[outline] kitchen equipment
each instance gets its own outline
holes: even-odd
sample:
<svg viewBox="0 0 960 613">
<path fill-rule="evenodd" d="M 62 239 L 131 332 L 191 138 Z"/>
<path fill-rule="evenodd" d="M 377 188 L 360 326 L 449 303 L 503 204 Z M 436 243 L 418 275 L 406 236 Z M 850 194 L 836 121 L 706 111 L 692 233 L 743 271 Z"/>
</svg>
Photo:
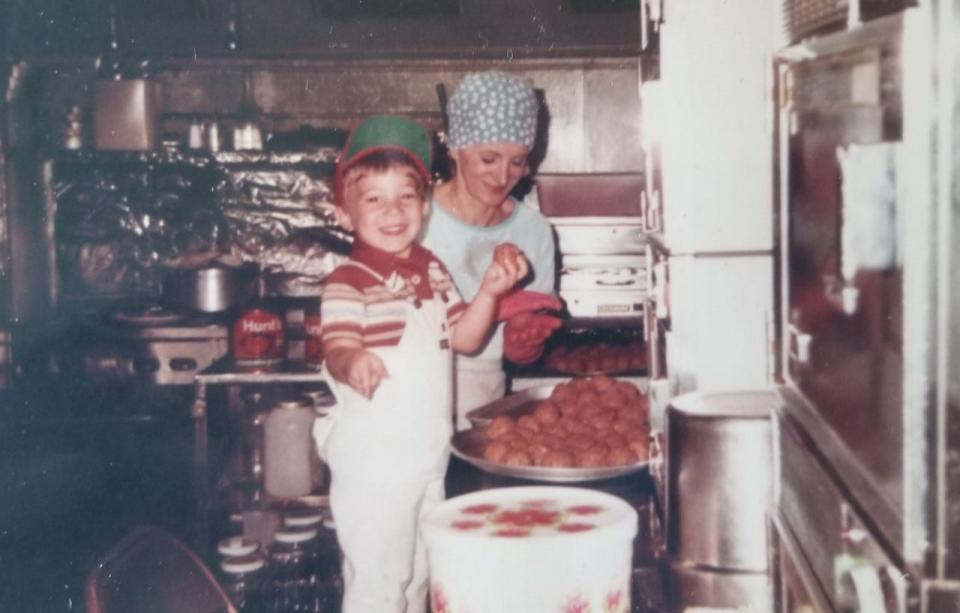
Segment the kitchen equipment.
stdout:
<svg viewBox="0 0 960 613">
<path fill-rule="evenodd" d="M 221 313 L 248 300 L 250 296 L 259 268 L 255 263 L 247 263 L 232 265 L 217 261 L 194 267 L 168 267 L 163 289 L 166 303 L 188 312 L 213 313 Z"/>
<path fill-rule="evenodd" d="M 648 287 L 647 238 L 643 230 L 640 201 L 645 176 L 637 173 L 543 174 L 536 177 L 537 204 L 553 226 L 557 239 L 558 261 L 558 295 L 565 305 L 564 327 L 555 333 L 547 350 L 562 344 L 566 338 L 600 330 L 620 339 L 639 338 L 644 331 Z M 511 391 L 516 391 L 568 379 L 570 373 L 559 373 L 551 369 L 544 358 L 532 364 L 520 367 L 507 363 Z M 630 377 L 639 386 L 646 386 L 646 370 L 639 370 Z"/>
<path fill-rule="evenodd" d="M 451 442 L 453 454 L 476 467 L 493 474 L 529 480 L 562 483 L 578 483 L 611 479 L 647 471 L 648 464 L 646 460 L 627 465 L 584 468 L 570 467 L 518 466 L 489 461 L 483 458 L 483 450 L 487 441 L 480 431 L 471 429 L 458 432 L 454 435 Z"/>
<path fill-rule="evenodd" d="M 560 257 L 559 294 L 574 318 L 639 318 L 647 291 L 645 249 L 647 242 L 640 215 L 640 195 L 643 189 L 643 174 L 542 174 L 537 177 L 537 197 L 541 211 L 549 219 L 555 230 Z"/>
<path fill-rule="evenodd" d="M 97 149 L 106 150 L 152 150 L 158 146 L 158 119 L 161 107 L 162 88 L 159 82 L 142 78 L 140 79 L 97 79 L 93 81 L 93 120 L 94 144 Z"/>
<path fill-rule="evenodd" d="M 664 471 L 665 485 L 666 550 L 669 561 L 668 580 L 677 610 L 695 606 L 750 606 L 766 611 L 771 601 L 766 581 L 767 561 L 766 514 L 772 498 L 772 443 L 769 420 L 779 398 L 773 390 L 735 392 L 689 393 L 674 398 L 665 413 L 666 442 Z"/>
<path fill-rule="evenodd" d="M 704 570 L 680 564 L 670 564 L 667 571 L 667 601 L 682 608 L 675 609 L 691 611 L 702 605 L 706 611 L 763 613 L 770 612 L 771 590 L 767 573 L 728 571 Z"/>
<path fill-rule="evenodd" d="M 208 151 L 212 153 L 216 153 L 220 151 L 223 146 L 222 137 L 220 130 L 219 122 L 215 119 L 209 121 L 204 124 L 204 128 L 205 140 Z"/>
<path fill-rule="evenodd" d="M 516 418 L 530 415 L 537 406 L 550 397 L 555 388 L 556 384 L 530 387 L 473 410 L 466 415 L 474 428 L 456 433 L 452 440 L 452 453 L 467 462 L 489 473 L 506 476 L 552 482 L 584 482 L 619 477 L 647 470 L 646 459 L 624 465 L 593 467 L 516 466 L 487 460 L 484 456 L 484 450 L 489 441 L 483 429 L 497 416 L 506 415 Z"/>
<path fill-rule="evenodd" d="M 773 530 L 777 543 L 777 598 L 787 612 L 798 611 L 805 600 L 822 610 L 923 611 L 956 610 L 960 595 L 960 460 L 958 431 L 958 293 L 956 186 L 958 181 L 956 91 L 942 88 L 960 69 L 955 30 L 959 8 L 949 3 L 924 4 L 826 36 L 812 38 L 777 54 L 780 186 L 782 309 L 779 340 L 783 403 L 774 432 L 779 456 Z"/>
<path fill-rule="evenodd" d="M 233 149 L 237 151 L 248 150 L 253 150 L 258 151 L 263 149 L 263 142 L 261 129 L 258 123 L 252 119 L 242 119 L 237 122 L 233 129 Z"/>
<path fill-rule="evenodd" d="M 509 394 L 505 397 L 472 410 L 467 413 L 467 418 L 475 428 L 487 426 L 494 417 L 502 414 L 525 413 L 533 410 L 537 403 L 549 398 L 557 384 L 551 384 L 527 388 L 519 392 Z"/>
<path fill-rule="evenodd" d="M 632 546 L 638 523 L 636 511 L 618 497 L 587 489 L 564 487 L 511 487 L 483 491 L 449 499 L 427 515 L 423 528 L 430 569 L 432 611 L 522 611 L 531 613 L 552 611 L 629 611 Z"/>
<path fill-rule="evenodd" d="M 246 150 L 263 150 L 263 137 L 257 118 L 261 113 L 255 102 L 253 74 L 247 69 L 244 74 L 241 103 L 233 131 L 233 149 L 237 151 Z"/>
<path fill-rule="evenodd" d="M 667 551 L 673 560 L 687 563 L 734 570 L 766 571 L 765 513 L 772 497 L 770 415 L 777 402 L 777 395 L 772 391 L 685 393 L 673 399 L 666 412 L 666 510 Z"/>
<path fill-rule="evenodd" d="M 226 327 L 202 318 L 188 318 L 181 314 L 167 311 L 157 306 L 125 306 L 102 318 L 79 326 L 76 331 L 75 348 L 65 351 L 60 359 L 66 362 L 61 368 L 76 370 L 86 380 L 103 383 L 143 383 L 155 385 L 188 385 L 193 383 L 195 375 L 226 354 L 228 349 L 228 336 Z"/>
<path fill-rule="evenodd" d="M 190 150 L 198 150 L 204 148 L 204 125 L 199 119 L 193 118 L 190 122 L 188 129 L 187 145 Z"/>
</svg>

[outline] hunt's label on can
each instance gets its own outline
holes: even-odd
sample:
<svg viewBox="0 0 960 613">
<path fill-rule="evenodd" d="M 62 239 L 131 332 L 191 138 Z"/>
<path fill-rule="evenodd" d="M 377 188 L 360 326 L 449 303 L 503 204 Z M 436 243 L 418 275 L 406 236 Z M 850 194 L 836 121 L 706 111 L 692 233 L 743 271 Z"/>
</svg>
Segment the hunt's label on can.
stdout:
<svg viewBox="0 0 960 613">
<path fill-rule="evenodd" d="M 308 367 L 318 369 L 322 366 L 323 356 L 321 318 L 318 313 L 310 313 L 305 316 L 304 324 L 305 328 L 305 361 Z"/>
<path fill-rule="evenodd" d="M 233 354 L 235 365 L 241 368 L 266 368 L 275 367 L 283 362 L 285 350 L 283 321 L 278 315 L 266 309 L 255 308 L 247 311 L 235 321 L 233 331 Z"/>
</svg>

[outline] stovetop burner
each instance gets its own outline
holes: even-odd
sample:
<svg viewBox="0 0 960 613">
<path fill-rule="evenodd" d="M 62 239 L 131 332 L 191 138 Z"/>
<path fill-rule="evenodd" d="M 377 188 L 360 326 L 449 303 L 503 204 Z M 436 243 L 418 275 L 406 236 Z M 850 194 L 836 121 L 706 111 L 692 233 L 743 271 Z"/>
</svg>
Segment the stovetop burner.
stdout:
<svg viewBox="0 0 960 613">
<path fill-rule="evenodd" d="M 92 323 L 95 327 L 106 330 L 109 335 L 123 338 L 146 339 L 196 339 L 225 337 L 227 333 L 228 323 L 224 318 L 209 314 L 184 313 L 172 310 L 158 303 L 123 303 Z"/>
<path fill-rule="evenodd" d="M 108 314 L 111 320 L 118 323 L 136 326 L 167 326 L 177 324 L 185 319 L 185 315 L 168 309 L 162 305 L 146 303 L 123 304 Z"/>
</svg>

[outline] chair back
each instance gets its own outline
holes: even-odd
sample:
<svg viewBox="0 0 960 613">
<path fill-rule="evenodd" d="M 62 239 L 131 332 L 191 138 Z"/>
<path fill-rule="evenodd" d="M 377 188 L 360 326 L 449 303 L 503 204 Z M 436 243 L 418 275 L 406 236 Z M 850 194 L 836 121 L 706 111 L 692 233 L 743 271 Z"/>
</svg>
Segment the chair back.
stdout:
<svg viewBox="0 0 960 613">
<path fill-rule="evenodd" d="M 135 528 L 106 553 L 98 564 L 88 575 L 85 582 L 85 602 L 88 613 L 238 613 L 236 608 L 209 569 L 198 556 L 174 536 L 157 527 L 144 526 Z"/>
</svg>

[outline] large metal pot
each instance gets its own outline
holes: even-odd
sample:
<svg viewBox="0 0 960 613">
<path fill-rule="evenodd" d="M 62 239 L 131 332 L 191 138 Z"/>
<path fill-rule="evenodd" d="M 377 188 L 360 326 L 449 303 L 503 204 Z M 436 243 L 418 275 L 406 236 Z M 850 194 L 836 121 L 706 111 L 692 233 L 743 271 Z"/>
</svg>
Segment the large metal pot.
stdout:
<svg viewBox="0 0 960 613">
<path fill-rule="evenodd" d="M 771 501 L 772 483 L 770 414 L 778 399 L 773 391 L 746 391 L 741 392 L 699 393 L 686 394 L 673 399 L 666 412 L 666 501 L 667 551 L 674 562 L 716 569 L 763 572 L 767 567 L 766 514 Z"/>
<path fill-rule="evenodd" d="M 203 313 L 220 313 L 246 301 L 251 297 L 255 281 L 259 272 L 259 267 L 253 263 L 246 263 L 234 266 L 220 262 L 213 262 L 202 266 L 187 268 L 169 268 L 163 287 L 165 299 L 172 307 L 189 311 L 197 311 Z"/>
<path fill-rule="evenodd" d="M 754 613 L 769 612 L 773 610 L 772 589 L 766 572 L 746 572 L 705 570 L 674 564 L 669 566 L 667 586 L 667 598 L 671 611 L 682 611 L 699 607 L 705 607 L 716 610 L 744 610 Z"/>
</svg>

